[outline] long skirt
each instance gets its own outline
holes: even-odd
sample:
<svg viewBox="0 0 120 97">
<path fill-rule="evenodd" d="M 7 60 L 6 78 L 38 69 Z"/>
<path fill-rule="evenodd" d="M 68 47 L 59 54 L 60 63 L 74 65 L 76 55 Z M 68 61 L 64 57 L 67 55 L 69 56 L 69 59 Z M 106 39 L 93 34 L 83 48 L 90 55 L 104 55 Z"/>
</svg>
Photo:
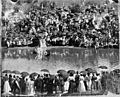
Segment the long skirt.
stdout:
<svg viewBox="0 0 120 97">
<path fill-rule="evenodd" d="M 66 81 L 64 85 L 64 90 L 67 91 L 68 91 L 69 87 L 69 81 Z"/>
<path fill-rule="evenodd" d="M 91 90 L 92 81 L 91 80 L 87 82 L 88 90 Z"/>
<path fill-rule="evenodd" d="M 10 86 L 8 81 L 5 81 L 4 86 L 4 93 L 9 93 L 11 90 Z"/>
<path fill-rule="evenodd" d="M 84 81 L 81 80 L 79 84 L 79 92 L 81 93 L 82 92 L 86 92 L 86 90 L 85 86 Z"/>
</svg>

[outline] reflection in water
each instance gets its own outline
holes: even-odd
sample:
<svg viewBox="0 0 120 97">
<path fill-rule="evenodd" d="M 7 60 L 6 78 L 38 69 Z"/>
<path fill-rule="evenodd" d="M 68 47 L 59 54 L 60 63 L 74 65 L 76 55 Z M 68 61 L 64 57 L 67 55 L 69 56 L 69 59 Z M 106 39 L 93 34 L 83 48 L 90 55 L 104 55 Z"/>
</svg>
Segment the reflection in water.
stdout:
<svg viewBox="0 0 120 97">
<path fill-rule="evenodd" d="M 3 49 L 2 54 L 3 63 L 4 67 L 3 69 L 15 69 L 19 67 L 19 70 L 25 70 L 29 68 L 29 72 L 33 71 L 32 70 L 36 71 L 36 68 L 39 72 L 39 69 L 37 68 L 44 69 L 50 69 L 51 73 L 55 73 L 58 69 L 63 69 L 68 70 L 72 68 L 72 69 L 77 70 L 82 70 L 82 69 L 90 67 L 95 68 L 101 65 L 103 65 L 107 66 L 110 70 L 114 67 L 117 67 L 119 64 L 119 50 L 117 49 L 101 49 L 97 50 L 93 49 L 87 49 L 69 48 L 51 48 L 47 49 L 43 48 L 44 49 L 38 49 L 38 51 L 36 54 L 36 48 L 31 48 L 27 49 L 25 48 L 23 49 Z M 27 67 L 23 68 L 20 67 L 22 65 Z M 31 66 L 34 64 L 34 67 Z M 14 68 L 11 67 L 14 65 Z M 9 63 L 9 67 L 8 65 Z M 52 69 L 51 67 L 52 65 Z"/>
<path fill-rule="evenodd" d="M 79 63 L 80 59 L 81 60 L 83 64 L 84 63 L 83 65 L 89 63 L 93 65 L 98 65 L 95 63 L 98 63 L 100 59 L 101 60 L 108 60 L 109 64 L 113 66 L 118 64 L 119 58 L 119 50 L 117 49 L 101 49 L 97 50 L 91 49 L 82 49 L 66 48 L 61 48 L 57 49 L 55 48 L 47 49 L 49 50 L 42 48 L 44 49 L 39 48 L 38 50 L 37 48 L 37 52 L 36 54 L 36 49 L 4 49 L 2 52 L 2 58 L 5 59 L 19 59 L 17 58 L 30 60 L 43 59 L 43 60 L 46 59 L 48 56 L 52 60 L 56 61 L 57 60 L 68 62 L 74 62 Z M 49 55 L 50 53 L 50 56 Z"/>
</svg>

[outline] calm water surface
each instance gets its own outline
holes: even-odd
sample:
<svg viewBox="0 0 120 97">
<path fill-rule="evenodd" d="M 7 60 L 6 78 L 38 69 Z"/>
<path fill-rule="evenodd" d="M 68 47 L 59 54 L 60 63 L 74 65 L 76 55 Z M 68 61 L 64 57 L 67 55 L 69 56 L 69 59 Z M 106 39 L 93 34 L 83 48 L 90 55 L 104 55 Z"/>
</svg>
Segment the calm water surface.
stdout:
<svg viewBox="0 0 120 97">
<path fill-rule="evenodd" d="M 57 47 L 55 48 L 50 48 L 46 49 L 46 48 L 41 49 L 39 54 L 36 54 L 35 52 L 35 48 L 19 48 L 2 49 L 2 70 L 19 70 L 20 72 L 25 71 L 32 73 L 30 72 L 37 72 L 39 73 L 41 69 L 47 69 L 51 72 L 50 73 L 54 74 L 58 71 L 57 70 L 63 69 L 65 70 L 69 70 L 71 69 L 80 71 L 88 67 L 97 69 L 98 66 L 103 65 L 107 66 L 110 69 L 108 70 L 112 70 L 114 68 L 120 67 L 119 62 L 119 50 L 117 49 L 101 49 L 97 50 L 93 49 L 85 49 L 73 48 L 61 47 Z"/>
</svg>

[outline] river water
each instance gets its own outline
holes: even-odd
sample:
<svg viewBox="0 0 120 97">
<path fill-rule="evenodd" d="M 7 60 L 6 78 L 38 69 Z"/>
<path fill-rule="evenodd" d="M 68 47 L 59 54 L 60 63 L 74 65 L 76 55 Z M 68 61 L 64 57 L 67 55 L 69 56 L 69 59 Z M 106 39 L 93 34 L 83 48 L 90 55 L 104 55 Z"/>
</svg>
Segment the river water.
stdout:
<svg viewBox="0 0 120 97">
<path fill-rule="evenodd" d="M 39 73 L 41 69 L 47 69 L 49 70 L 51 74 L 56 74 L 57 70 L 63 69 L 66 70 L 74 70 L 79 71 L 83 70 L 87 68 L 92 68 L 97 69 L 98 66 L 107 66 L 109 70 L 113 70 L 111 69 L 120 67 L 119 62 L 119 49 L 101 49 L 97 50 L 93 49 L 86 49 L 67 47 L 55 47 L 53 48 L 46 48 L 40 49 L 39 53 L 37 55 L 35 52 L 35 48 L 18 48 L 2 49 L 2 70 L 17 70 L 21 72 L 26 71 L 30 73 L 34 72 L 38 72 Z"/>
</svg>

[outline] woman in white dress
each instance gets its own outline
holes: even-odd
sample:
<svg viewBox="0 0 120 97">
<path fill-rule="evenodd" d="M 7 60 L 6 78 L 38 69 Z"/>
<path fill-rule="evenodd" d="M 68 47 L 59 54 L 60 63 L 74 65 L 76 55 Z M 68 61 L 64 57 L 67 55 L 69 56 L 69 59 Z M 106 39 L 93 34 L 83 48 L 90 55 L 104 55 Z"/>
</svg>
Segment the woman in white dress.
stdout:
<svg viewBox="0 0 120 97">
<path fill-rule="evenodd" d="M 85 92 L 86 92 L 86 90 L 84 82 L 85 79 L 83 75 L 81 73 L 80 75 L 80 80 L 79 87 L 79 91 L 80 93 Z"/>
<path fill-rule="evenodd" d="M 4 93 L 2 94 L 8 94 L 8 95 L 13 93 L 10 93 L 11 89 L 9 82 L 9 80 L 6 76 L 4 84 Z"/>
<path fill-rule="evenodd" d="M 68 92 L 69 86 L 69 80 L 67 80 L 64 85 L 64 91 L 67 92 Z"/>
<path fill-rule="evenodd" d="M 34 96 L 35 95 L 34 82 L 31 78 L 30 80 L 29 83 L 29 87 L 30 91 L 29 94 L 30 96 Z"/>
<path fill-rule="evenodd" d="M 28 78 L 26 80 L 26 95 L 30 96 L 34 96 L 35 95 L 34 82 L 32 79 Z"/>
<path fill-rule="evenodd" d="M 97 90 L 100 91 L 102 90 L 101 79 L 101 78 L 100 74 L 97 74 L 97 81 L 96 79 L 97 85 Z"/>
<path fill-rule="evenodd" d="M 25 81 L 26 81 L 26 85 L 25 94 L 28 95 L 30 94 L 30 90 L 29 83 L 30 79 L 28 78 L 26 78 Z"/>
<path fill-rule="evenodd" d="M 91 90 L 92 83 L 92 79 L 91 81 L 93 74 L 91 72 L 88 76 L 88 80 L 89 79 L 87 84 L 88 88 L 88 90 Z"/>
</svg>

